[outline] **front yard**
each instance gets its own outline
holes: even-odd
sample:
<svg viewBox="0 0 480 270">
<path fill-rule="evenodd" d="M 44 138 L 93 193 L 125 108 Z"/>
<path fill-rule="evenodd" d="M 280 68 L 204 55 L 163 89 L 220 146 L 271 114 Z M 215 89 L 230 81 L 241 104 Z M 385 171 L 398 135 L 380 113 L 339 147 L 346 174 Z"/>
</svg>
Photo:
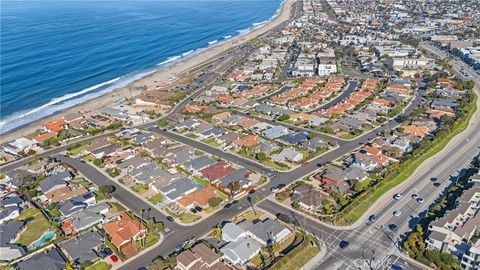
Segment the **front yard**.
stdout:
<svg viewBox="0 0 480 270">
<path fill-rule="evenodd" d="M 297 233 L 294 243 L 299 243 L 296 247 L 284 256 L 269 269 L 274 270 L 297 270 L 304 266 L 307 262 L 317 255 L 321 251 L 315 238 L 309 235 L 306 236 L 300 233 Z"/>
</svg>

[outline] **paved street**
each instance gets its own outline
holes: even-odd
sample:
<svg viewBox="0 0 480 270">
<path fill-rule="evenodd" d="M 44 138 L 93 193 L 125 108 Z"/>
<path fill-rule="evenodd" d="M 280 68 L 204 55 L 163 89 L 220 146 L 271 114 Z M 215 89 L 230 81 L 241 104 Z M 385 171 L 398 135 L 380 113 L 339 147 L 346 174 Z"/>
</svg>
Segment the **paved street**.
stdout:
<svg viewBox="0 0 480 270">
<path fill-rule="evenodd" d="M 317 112 L 332 107 L 341 102 L 350 96 L 357 88 L 359 84 L 359 82 L 355 80 L 350 80 L 345 90 L 339 95 L 330 101 L 311 111 L 309 112 L 312 113 Z"/>
</svg>

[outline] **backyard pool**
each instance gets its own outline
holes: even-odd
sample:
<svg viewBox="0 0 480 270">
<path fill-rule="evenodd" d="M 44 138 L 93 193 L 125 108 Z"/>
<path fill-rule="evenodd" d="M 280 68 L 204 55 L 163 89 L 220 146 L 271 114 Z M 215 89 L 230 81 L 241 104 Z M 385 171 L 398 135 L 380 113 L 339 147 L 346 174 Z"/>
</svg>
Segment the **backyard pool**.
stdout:
<svg viewBox="0 0 480 270">
<path fill-rule="evenodd" d="M 54 232 L 49 232 L 51 231 L 44 233 L 41 238 L 33 243 L 32 246 L 35 248 L 39 248 L 43 246 L 46 243 L 55 238 L 55 236 L 56 236 Z"/>
</svg>

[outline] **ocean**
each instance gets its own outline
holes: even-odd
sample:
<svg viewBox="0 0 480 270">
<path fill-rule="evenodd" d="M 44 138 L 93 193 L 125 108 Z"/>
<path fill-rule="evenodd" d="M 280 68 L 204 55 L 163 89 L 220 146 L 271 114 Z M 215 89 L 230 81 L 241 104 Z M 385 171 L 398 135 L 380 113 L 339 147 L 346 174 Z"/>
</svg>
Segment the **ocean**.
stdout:
<svg viewBox="0 0 480 270">
<path fill-rule="evenodd" d="M 127 1 L 115 0 L 93 1 L 67 0 L 61 1 L 1 1 L 0 14 L 1 33 L 0 72 L 1 77 L 0 98 L 0 133 L 7 132 L 64 109 L 94 98 L 114 89 L 125 85 L 158 69 L 195 54 L 199 51 L 246 32 L 267 22 L 279 11 L 282 0 L 176 0 L 131 0 Z"/>
</svg>

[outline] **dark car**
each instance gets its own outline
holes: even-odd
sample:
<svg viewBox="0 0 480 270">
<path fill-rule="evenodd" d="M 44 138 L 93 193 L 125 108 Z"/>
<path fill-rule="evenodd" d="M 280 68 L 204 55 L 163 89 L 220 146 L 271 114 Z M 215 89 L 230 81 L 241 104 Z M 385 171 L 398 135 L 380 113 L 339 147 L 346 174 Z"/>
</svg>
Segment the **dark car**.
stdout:
<svg viewBox="0 0 480 270">
<path fill-rule="evenodd" d="M 432 177 L 430 180 L 433 182 L 437 181 L 439 179 L 435 177 Z"/>
<path fill-rule="evenodd" d="M 227 209 L 231 207 L 232 206 L 231 203 L 226 203 L 228 204 L 225 204 L 224 208 Z"/>
<path fill-rule="evenodd" d="M 97 256 L 102 259 L 107 258 L 105 257 L 109 256 L 102 251 L 100 251 L 96 253 Z"/>
<path fill-rule="evenodd" d="M 237 200 L 235 200 L 230 203 L 233 205 L 234 205 L 238 203 L 240 201 Z"/>
<path fill-rule="evenodd" d="M 438 187 L 442 184 L 438 182 L 436 182 L 432 184 L 436 187 Z"/>
<path fill-rule="evenodd" d="M 391 224 L 388 226 L 390 230 L 395 231 L 398 229 L 398 226 L 394 224 Z"/>
<path fill-rule="evenodd" d="M 375 215 L 372 215 L 369 217 L 369 221 L 374 222 L 379 218 Z"/>
<path fill-rule="evenodd" d="M 167 216 L 166 219 L 171 222 L 174 222 L 174 218 L 171 216 Z"/>
<path fill-rule="evenodd" d="M 344 249 L 348 247 L 349 243 L 348 241 L 344 240 L 343 240 L 339 243 L 339 247 L 342 249 Z"/>
<path fill-rule="evenodd" d="M 285 184 L 278 184 L 277 187 L 279 189 L 281 189 L 285 187 Z"/>
<path fill-rule="evenodd" d="M 203 208 L 199 206 L 195 206 L 195 209 L 199 212 L 203 211 Z"/>
<path fill-rule="evenodd" d="M 404 269 L 400 266 L 396 264 L 392 264 L 391 269 L 396 270 L 402 270 Z"/>
<path fill-rule="evenodd" d="M 253 189 L 249 191 L 248 194 L 254 194 L 256 191 Z"/>
<path fill-rule="evenodd" d="M 103 252 L 108 256 L 113 254 L 112 250 L 110 248 L 106 247 L 103 249 Z"/>
<path fill-rule="evenodd" d="M 195 208 L 192 208 L 191 207 L 190 212 L 194 213 L 194 214 L 198 212 Z"/>
</svg>

